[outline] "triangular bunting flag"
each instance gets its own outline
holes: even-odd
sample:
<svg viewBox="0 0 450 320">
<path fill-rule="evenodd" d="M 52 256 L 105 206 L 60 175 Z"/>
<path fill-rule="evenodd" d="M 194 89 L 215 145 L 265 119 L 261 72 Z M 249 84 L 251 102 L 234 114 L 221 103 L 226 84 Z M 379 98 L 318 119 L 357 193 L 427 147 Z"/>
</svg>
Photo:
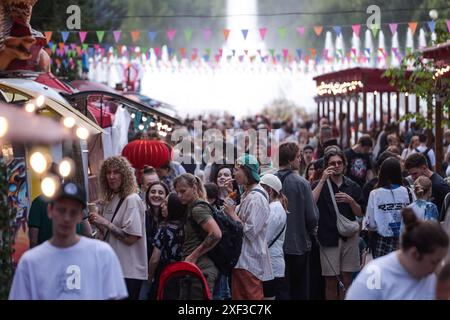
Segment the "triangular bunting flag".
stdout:
<svg viewBox="0 0 450 320">
<path fill-rule="evenodd" d="M 230 29 L 224 29 L 223 32 L 224 37 L 225 41 L 227 41 L 230 33 Z"/>
<path fill-rule="evenodd" d="M 246 40 L 248 33 L 249 30 L 247 29 L 242 29 L 241 31 L 243 35 L 244 39 L 245 40 Z"/>
<path fill-rule="evenodd" d="M 248 56 L 248 50 L 246 49 L 244 50 L 243 50 L 246 56 L 247 54 Z"/>
<path fill-rule="evenodd" d="M 57 48 L 57 44 L 52 44 L 51 49 L 51 50 L 54 54 Z"/>
<path fill-rule="evenodd" d="M 393 35 L 397 32 L 398 24 L 396 23 L 390 23 L 389 25 L 391 32 Z"/>
<path fill-rule="evenodd" d="M 155 53 L 158 58 L 159 58 L 161 53 L 161 49 L 159 47 L 155 47 L 154 50 Z"/>
<path fill-rule="evenodd" d="M 190 41 L 192 37 L 192 29 L 185 29 L 184 31 L 184 35 L 186 42 L 190 42 Z"/>
<path fill-rule="evenodd" d="M 409 24 L 408 22 L 409 28 L 414 36 L 414 34 L 415 34 L 418 23 L 416 22 L 410 22 Z"/>
<path fill-rule="evenodd" d="M 212 31 L 209 29 L 204 29 L 203 31 L 203 35 L 206 42 L 209 41 L 210 37 L 211 37 Z"/>
<path fill-rule="evenodd" d="M 272 57 L 274 56 L 275 50 L 273 49 L 269 49 L 269 51 Z"/>
<path fill-rule="evenodd" d="M 279 28 L 278 29 L 278 33 L 281 39 L 284 40 L 286 36 L 286 27 L 281 27 Z"/>
<path fill-rule="evenodd" d="M 230 50 L 232 51 L 233 58 L 235 56 L 236 50 L 234 49 Z"/>
<path fill-rule="evenodd" d="M 140 31 L 138 30 L 134 30 L 130 32 L 133 43 L 137 42 L 139 38 L 140 34 Z"/>
<path fill-rule="evenodd" d="M 301 26 L 302 27 L 297 27 L 297 31 L 300 36 L 304 36 L 305 32 L 305 27 Z"/>
<path fill-rule="evenodd" d="M 121 35 L 121 31 L 119 30 L 115 30 L 117 31 L 113 31 L 113 35 L 114 37 L 115 43 L 118 43 L 120 39 Z"/>
<path fill-rule="evenodd" d="M 88 44 L 82 44 L 82 48 L 85 52 L 88 48 Z"/>
<path fill-rule="evenodd" d="M 85 39 L 86 39 L 87 33 L 86 31 L 80 31 L 79 34 L 80 42 L 83 43 L 84 43 Z"/>
<path fill-rule="evenodd" d="M 342 27 L 340 26 L 333 26 L 333 29 L 337 35 L 338 36 L 340 36 L 342 32 Z"/>
<path fill-rule="evenodd" d="M 371 30 L 374 37 L 377 37 L 378 33 L 380 29 L 380 25 L 374 24 L 371 26 Z"/>
<path fill-rule="evenodd" d="M 181 57 L 184 58 L 185 58 L 186 52 L 186 48 L 182 47 L 184 48 L 181 48 L 179 49 Z"/>
<path fill-rule="evenodd" d="M 166 33 L 169 41 L 172 42 L 175 36 L 176 32 L 176 30 L 174 29 L 168 29 Z"/>
<path fill-rule="evenodd" d="M 105 32 L 106 31 L 98 31 L 96 32 L 98 40 L 100 43 L 101 43 L 103 39 Z"/>
<path fill-rule="evenodd" d="M 288 49 L 284 49 L 282 50 L 284 59 L 287 59 L 289 52 L 289 50 Z"/>
<path fill-rule="evenodd" d="M 296 49 L 297 55 L 300 60 L 302 57 L 302 50 L 300 49 Z"/>
<path fill-rule="evenodd" d="M 435 21 L 429 21 L 428 24 L 428 26 L 431 32 L 433 33 L 435 30 Z"/>
<path fill-rule="evenodd" d="M 264 40 L 267 32 L 267 28 L 260 28 L 259 31 L 261 38 L 261 40 Z"/>
<path fill-rule="evenodd" d="M 168 54 L 170 58 L 172 55 L 173 49 L 169 47 L 168 50 Z"/>
<path fill-rule="evenodd" d="M 45 32 L 44 32 L 47 42 L 51 42 L 50 41 L 52 37 L 52 31 L 47 31 Z"/>
<path fill-rule="evenodd" d="M 62 31 L 61 33 L 62 39 L 64 43 L 67 41 L 69 34 L 69 32 L 67 31 Z"/>
<path fill-rule="evenodd" d="M 361 25 L 359 24 L 354 24 L 356 25 L 352 25 L 352 29 L 354 34 L 358 37 L 360 36 Z"/>
<path fill-rule="evenodd" d="M 316 35 L 319 36 L 320 36 L 323 30 L 323 26 L 315 26 L 314 29 Z"/>
<path fill-rule="evenodd" d="M 316 50 L 317 49 L 313 48 L 308 49 L 310 50 L 312 58 L 313 56 L 313 59 L 316 55 Z"/>
<path fill-rule="evenodd" d="M 205 53 L 209 56 L 210 56 L 211 50 L 210 48 L 206 48 L 205 51 Z"/>
<path fill-rule="evenodd" d="M 154 42 L 156 37 L 157 33 L 156 31 L 150 31 L 149 33 L 148 31 L 148 36 L 150 41 L 153 42 Z"/>
</svg>

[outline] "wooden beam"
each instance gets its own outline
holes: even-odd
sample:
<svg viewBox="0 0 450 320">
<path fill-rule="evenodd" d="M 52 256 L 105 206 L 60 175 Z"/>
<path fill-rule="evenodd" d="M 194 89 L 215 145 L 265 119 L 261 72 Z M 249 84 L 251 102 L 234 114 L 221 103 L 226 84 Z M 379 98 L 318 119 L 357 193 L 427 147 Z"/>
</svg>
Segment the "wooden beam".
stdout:
<svg viewBox="0 0 450 320">
<path fill-rule="evenodd" d="M 329 122 L 330 122 L 331 118 L 330 120 L 330 96 L 327 100 L 327 111 L 326 116 Z"/>
<path fill-rule="evenodd" d="M 337 107 L 336 96 L 334 96 L 333 101 L 333 127 L 336 127 L 337 115 Z"/>
<path fill-rule="evenodd" d="M 347 118 L 346 116 L 347 124 L 347 147 L 351 148 L 351 136 L 350 119 L 351 113 L 350 100 L 348 99 L 346 100 L 347 106 Z"/>
<path fill-rule="evenodd" d="M 443 109 L 442 106 L 442 102 L 440 98 L 436 96 L 435 118 L 435 126 L 436 138 L 435 142 L 436 160 L 436 172 L 442 176 L 445 176 L 443 170 L 442 171 L 443 153 L 443 140 L 442 117 L 442 113 Z"/>
<path fill-rule="evenodd" d="M 354 123 L 355 137 L 355 141 L 354 143 L 356 144 L 358 140 L 359 123 L 358 106 L 358 98 L 354 99 Z"/>
<path fill-rule="evenodd" d="M 364 90 L 363 95 L 363 120 L 363 133 L 366 134 L 367 132 L 367 94 L 366 90 Z"/>
<path fill-rule="evenodd" d="M 320 98 L 317 98 L 317 127 L 319 127 L 320 119 L 321 118 L 320 113 Z"/>
<path fill-rule="evenodd" d="M 400 118 L 400 92 L 397 92 L 396 95 L 397 96 L 396 103 L 396 121 L 398 122 Z"/>
<path fill-rule="evenodd" d="M 380 106 L 379 104 L 380 118 L 380 130 L 383 130 L 384 123 L 383 114 L 383 103 L 382 98 L 383 92 L 380 92 L 379 95 L 379 100 Z"/>
<path fill-rule="evenodd" d="M 391 94 L 390 92 L 386 93 L 388 94 L 388 106 L 387 115 L 388 123 L 392 122 L 391 121 Z"/>
<path fill-rule="evenodd" d="M 420 114 L 420 97 L 416 95 L 416 114 Z"/>
<path fill-rule="evenodd" d="M 343 144 L 343 134 L 344 136 L 343 127 L 343 121 L 342 117 L 343 113 L 343 99 L 341 98 L 340 102 L 339 125 L 340 142 L 340 146 L 344 145 Z"/>
<path fill-rule="evenodd" d="M 325 108 L 325 98 L 322 102 L 322 118 L 325 117 L 326 117 Z"/>
<path fill-rule="evenodd" d="M 376 132 L 378 128 L 377 119 L 376 120 L 377 116 L 377 97 L 374 92 L 373 97 L 373 115 L 374 131 Z"/>
<path fill-rule="evenodd" d="M 404 113 L 406 116 L 409 112 L 409 93 L 407 96 L 406 94 L 404 95 L 405 99 L 405 109 Z M 408 132 L 409 128 L 409 121 L 407 120 L 405 120 L 405 131 Z"/>
</svg>

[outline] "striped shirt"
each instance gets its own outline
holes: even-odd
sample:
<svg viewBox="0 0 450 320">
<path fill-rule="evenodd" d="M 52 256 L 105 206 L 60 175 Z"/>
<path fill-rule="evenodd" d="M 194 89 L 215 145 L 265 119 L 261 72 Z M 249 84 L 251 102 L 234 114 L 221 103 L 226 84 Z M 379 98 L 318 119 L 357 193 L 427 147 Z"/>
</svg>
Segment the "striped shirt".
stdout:
<svg viewBox="0 0 450 320">
<path fill-rule="evenodd" d="M 259 184 L 248 192 L 244 193 L 241 199 L 241 204 L 237 208 L 238 215 L 243 223 L 244 235 L 242 249 L 240 257 L 235 267 L 237 269 L 242 269 L 246 270 L 262 281 L 268 281 L 274 279 L 272 268 L 266 237 L 269 216 L 270 212 L 268 200 L 260 193 L 256 191 L 251 191 L 257 188 L 261 190 L 267 195 L 264 189 Z"/>
</svg>

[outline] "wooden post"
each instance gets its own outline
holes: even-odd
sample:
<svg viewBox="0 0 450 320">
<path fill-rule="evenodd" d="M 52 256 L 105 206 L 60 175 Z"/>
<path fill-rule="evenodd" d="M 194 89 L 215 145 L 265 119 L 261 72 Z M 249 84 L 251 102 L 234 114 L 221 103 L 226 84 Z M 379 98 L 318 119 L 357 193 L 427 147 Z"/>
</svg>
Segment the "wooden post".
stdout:
<svg viewBox="0 0 450 320">
<path fill-rule="evenodd" d="M 416 114 L 420 114 L 420 97 L 416 95 Z"/>
<path fill-rule="evenodd" d="M 356 97 L 354 100 L 354 121 L 355 139 L 354 144 L 356 144 L 358 140 L 359 123 L 358 108 L 358 100 Z"/>
<path fill-rule="evenodd" d="M 340 142 L 341 147 L 343 144 L 343 121 L 342 117 L 343 113 L 343 99 L 341 96 L 340 103 L 339 124 Z"/>
<path fill-rule="evenodd" d="M 378 127 L 377 124 L 377 118 L 376 120 L 377 112 L 377 106 L 376 99 L 377 97 L 374 92 L 373 97 L 373 114 L 374 132 L 376 132 Z"/>
<path fill-rule="evenodd" d="M 433 119 L 433 109 L 432 100 L 433 100 L 432 96 L 429 96 L 427 100 L 427 119 L 429 123 L 432 123 Z M 426 131 L 429 144 L 432 140 L 432 131 L 431 129 L 427 129 Z"/>
<path fill-rule="evenodd" d="M 325 100 L 328 98 L 324 98 L 322 101 L 322 117 L 326 117 L 325 108 Z"/>
<path fill-rule="evenodd" d="M 382 97 L 383 93 L 381 91 L 379 94 L 380 98 L 379 96 L 379 100 L 380 106 L 379 104 L 380 118 L 380 130 L 383 130 L 384 123 L 383 114 L 383 104 Z"/>
<path fill-rule="evenodd" d="M 351 113 L 350 100 L 348 99 L 346 99 L 347 107 L 347 145 L 349 149 L 351 146 L 351 136 L 350 119 Z"/>
<path fill-rule="evenodd" d="M 388 123 L 392 122 L 391 121 L 391 92 L 386 93 L 388 94 L 388 106 L 387 115 Z"/>
<path fill-rule="evenodd" d="M 400 93 L 398 92 L 395 94 L 397 95 L 396 104 L 396 121 L 398 122 L 400 118 Z"/>
<path fill-rule="evenodd" d="M 327 111 L 326 116 L 329 122 L 330 122 L 331 118 L 330 120 L 330 101 L 331 97 L 330 96 L 327 100 Z"/>
<path fill-rule="evenodd" d="M 435 142 L 436 160 L 436 172 L 442 176 L 444 176 L 443 169 L 442 171 L 443 153 L 443 140 L 442 117 L 442 101 L 440 97 L 436 97 L 435 120 L 435 126 L 436 138 Z"/>
<path fill-rule="evenodd" d="M 407 96 L 405 93 L 405 114 L 406 116 L 409 112 L 409 93 Z M 407 119 L 405 122 L 405 131 L 406 133 L 409 129 L 409 122 Z"/>
<path fill-rule="evenodd" d="M 363 97 L 363 114 L 362 118 L 363 124 L 363 133 L 366 134 L 367 132 L 367 93 L 365 89 L 364 88 Z"/>
<path fill-rule="evenodd" d="M 336 96 L 334 96 L 333 101 L 333 127 L 336 127 L 337 115 L 337 111 L 336 113 L 337 109 Z"/>
<path fill-rule="evenodd" d="M 321 118 L 320 115 L 320 99 L 319 97 L 315 98 L 317 99 L 317 127 L 319 127 L 320 119 Z"/>
</svg>

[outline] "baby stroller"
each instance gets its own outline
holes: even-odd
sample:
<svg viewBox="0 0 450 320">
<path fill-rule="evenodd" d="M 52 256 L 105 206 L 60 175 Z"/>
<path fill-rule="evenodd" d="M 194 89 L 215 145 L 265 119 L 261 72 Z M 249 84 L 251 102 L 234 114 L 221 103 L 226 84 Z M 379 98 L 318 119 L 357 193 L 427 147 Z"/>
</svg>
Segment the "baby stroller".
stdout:
<svg viewBox="0 0 450 320">
<path fill-rule="evenodd" d="M 165 267 L 160 276 L 157 294 L 157 300 L 190 300 L 194 299 L 191 295 L 191 288 L 196 285 L 202 288 L 203 299 L 207 300 L 211 300 L 211 293 L 205 278 L 200 269 L 193 263 L 183 261 L 181 262 L 177 262 L 171 263 Z"/>
</svg>

